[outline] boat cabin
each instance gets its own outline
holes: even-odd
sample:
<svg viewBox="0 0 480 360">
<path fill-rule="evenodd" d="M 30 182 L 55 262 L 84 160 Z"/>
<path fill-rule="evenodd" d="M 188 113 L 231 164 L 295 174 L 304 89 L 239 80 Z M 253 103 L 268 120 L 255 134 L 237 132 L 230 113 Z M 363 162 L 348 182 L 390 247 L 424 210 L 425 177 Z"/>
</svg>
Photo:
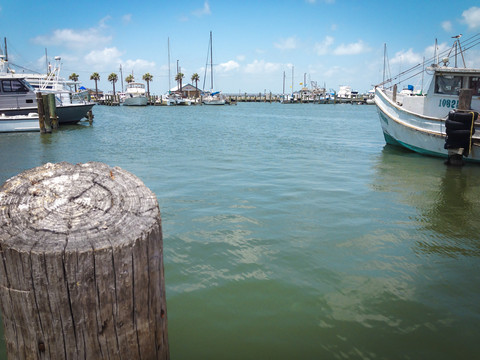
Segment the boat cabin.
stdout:
<svg viewBox="0 0 480 360">
<path fill-rule="evenodd" d="M 450 111 L 457 108 L 459 100 L 459 94 L 460 90 L 465 88 L 474 90 L 471 105 L 473 110 L 480 111 L 480 69 L 437 67 L 429 67 L 426 74 L 432 74 L 432 79 L 427 92 L 426 96 L 416 96 L 412 94 L 409 96 L 399 96 L 397 102 L 406 110 L 432 117 L 445 118 Z"/>
<path fill-rule="evenodd" d="M 31 86 L 24 79 L 12 77 L 11 75 L 0 76 L 0 112 L 13 109 L 34 108 L 36 109 L 36 96 Z"/>
</svg>

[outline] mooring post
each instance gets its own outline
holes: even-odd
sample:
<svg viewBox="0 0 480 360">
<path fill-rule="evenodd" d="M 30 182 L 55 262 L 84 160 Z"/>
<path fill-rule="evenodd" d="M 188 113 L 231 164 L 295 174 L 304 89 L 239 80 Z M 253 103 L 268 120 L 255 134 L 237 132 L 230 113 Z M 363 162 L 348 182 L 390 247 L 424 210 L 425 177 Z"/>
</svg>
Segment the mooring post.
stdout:
<svg viewBox="0 0 480 360">
<path fill-rule="evenodd" d="M 469 89 L 463 88 L 459 90 L 459 100 L 457 109 L 461 111 L 470 111 L 471 107 L 471 103 L 473 95 L 473 89 Z"/>
<path fill-rule="evenodd" d="M 55 94 L 51 93 L 52 94 L 48 94 L 48 101 L 49 111 L 51 122 L 51 127 L 54 129 L 58 129 L 58 118 L 56 114 L 56 107 Z"/>
<path fill-rule="evenodd" d="M 123 169 L 96 162 L 75 165 L 63 162 L 56 164 L 47 164 L 24 172 L 6 181 L 0 188 L 0 308 L 2 312 L 8 359 L 169 359 L 163 256 L 163 244 L 160 212 L 156 196 L 135 176 Z"/>
<path fill-rule="evenodd" d="M 39 124 L 41 134 L 46 133 L 45 122 L 45 117 L 43 99 L 42 94 L 39 92 L 36 93 L 37 109 L 39 117 Z"/>
<path fill-rule="evenodd" d="M 51 133 L 52 131 L 51 116 L 50 118 L 49 107 L 48 94 L 43 94 L 42 96 L 44 109 L 45 123 L 45 128 L 47 133 Z"/>
</svg>

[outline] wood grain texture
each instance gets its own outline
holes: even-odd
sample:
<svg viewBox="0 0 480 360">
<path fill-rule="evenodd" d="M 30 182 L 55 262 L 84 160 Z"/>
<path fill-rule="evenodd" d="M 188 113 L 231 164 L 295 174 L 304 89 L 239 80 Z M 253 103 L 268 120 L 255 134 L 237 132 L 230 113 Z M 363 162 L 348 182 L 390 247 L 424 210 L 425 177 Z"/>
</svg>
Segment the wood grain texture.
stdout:
<svg viewBox="0 0 480 360">
<path fill-rule="evenodd" d="M 67 163 L 49 164 L 26 171 L 8 180 L 0 189 L 0 305 L 4 323 L 7 352 L 10 359 L 169 359 L 163 260 L 163 245 L 160 213 L 156 197 L 137 177 L 122 169 L 95 162 L 74 165 Z"/>
</svg>

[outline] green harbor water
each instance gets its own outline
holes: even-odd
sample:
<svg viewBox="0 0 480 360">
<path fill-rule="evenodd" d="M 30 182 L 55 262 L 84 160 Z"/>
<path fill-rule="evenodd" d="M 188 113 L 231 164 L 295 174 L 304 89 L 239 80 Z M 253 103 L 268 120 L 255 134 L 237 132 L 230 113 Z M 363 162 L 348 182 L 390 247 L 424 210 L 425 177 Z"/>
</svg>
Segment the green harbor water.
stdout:
<svg viewBox="0 0 480 360">
<path fill-rule="evenodd" d="M 73 163 L 97 161 L 124 168 L 138 176 L 157 196 L 162 213 L 169 338 L 171 359 L 480 359 L 480 166 L 469 164 L 461 168 L 447 168 L 441 159 L 426 157 L 385 145 L 375 106 L 241 103 L 236 106 L 156 107 L 137 108 L 94 106 L 94 125 L 86 123 L 64 127 L 49 136 L 36 133 L 0 134 L 0 183 L 24 170 L 49 162 L 67 161 Z M 0 344 L 0 359 L 5 358 L 5 345 Z"/>
</svg>

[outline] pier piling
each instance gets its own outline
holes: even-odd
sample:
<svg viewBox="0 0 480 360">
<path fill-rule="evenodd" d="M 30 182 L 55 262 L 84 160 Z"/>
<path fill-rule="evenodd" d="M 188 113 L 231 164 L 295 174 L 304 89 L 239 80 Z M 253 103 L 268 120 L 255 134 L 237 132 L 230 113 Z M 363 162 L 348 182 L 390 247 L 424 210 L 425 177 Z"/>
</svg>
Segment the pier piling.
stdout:
<svg viewBox="0 0 480 360">
<path fill-rule="evenodd" d="M 41 134 L 46 133 L 45 120 L 45 114 L 43 100 L 42 94 L 39 92 L 36 93 L 37 109 L 39 117 L 39 124 Z"/>
<path fill-rule="evenodd" d="M 51 94 L 48 94 L 48 105 L 52 129 L 58 129 L 58 118 L 56 112 L 56 105 L 55 96 L 52 92 Z"/>
<path fill-rule="evenodd" d="M 6 181 L 0 188 L 0 306 L 2 313 L 8 359 L 169 359 L 161 219 L 156 196 L 135 176 L 123 169 L 96 162 L 75 165 L 63 162 L 56 164 L 47 164 L 24 172 Z"/>
</svg>

